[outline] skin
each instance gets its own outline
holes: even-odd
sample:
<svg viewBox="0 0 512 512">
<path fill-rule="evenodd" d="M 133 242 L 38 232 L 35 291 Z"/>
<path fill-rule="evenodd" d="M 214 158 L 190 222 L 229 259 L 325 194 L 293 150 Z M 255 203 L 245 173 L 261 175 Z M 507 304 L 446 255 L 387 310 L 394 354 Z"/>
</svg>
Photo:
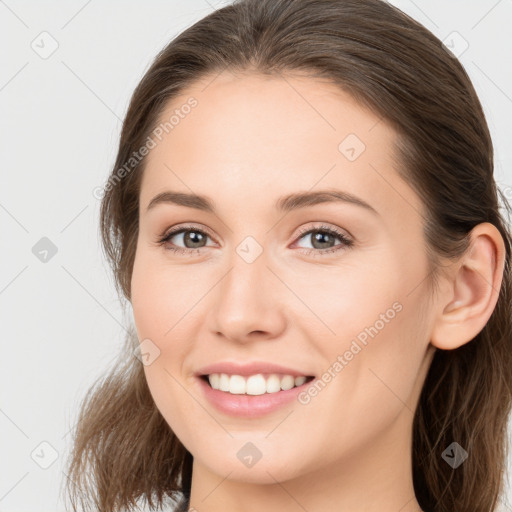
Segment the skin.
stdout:
<svg viewBox="0 0 512 512">
<path fill-rule="evenodd" d="M 470 252 L 458 261 L 449 263 L 434 295 L 428 288 L 428 261 L 423 233 L 424 207 L 419 197 L 398 175 L 392 149 L 396 134 L 386 123 L 335 86 L 306 76 L 266 77 L 248 73 L 239 76 L 226 72 L 194 84 L 169 104 L 161 120 L 165 120 L 192 96 L 199 102 L 149 153 L 140 191 L 140 225 L 131 285 L 134 320 L 139 340 L 149 339 L 160 349 L 160 356 L 143 368 L 153 397 L 166 422 L 194 457 L 191 498 L 191 511 L 322 511 L 409 512 L 421 510 L 413 493 L 411 448 L 413 415 L 435 348 L 452 349 L 470 341 L 485 325 L 496 303 L 503 268 L 504 246 L 497 229 L 486 222 L 473 230 Z M 223 361 L 270 361 L 296 368 L 319 378 L 349 349 L 353 340 L 397 302 L 403 307 L 307 405 L 295 402 L 261 418 L 241 419 L 220 413 L 203 397 L 193 373 L 206 364 Z M 369 203 L 377 213 L 347 202 L 317 204 L 283 214 L 274 208 L 275 201 L 285 194 L 326 189 L 345 190 Z M 216 206 L 217 215 L 174 204 L 160 204 L 146 212 L 150 199 L 166 190 L 207 195 Z M 189 255 L 173 253 L 155 242 L 171 228 L 190 223 L 209 234 L 198 255 L 179 233 L 169 243 L 189 251 Z M 355 244 L 345 248 L 337 237 L 325 246 L 315 245 L 312 235 L 300 235 L 299 228 L 318 229 L 321 224 L 343 231 Z M 352 162 L 337 148 L 348 134 L 356 134 L 367 148 Z M 248 235 L 254 238 L 264 252 L 249 264 L 235 250 Z M 245 467 L 236 454 L 248 441 L 257 446 L 263 456 L 253 467 Z M 321 254 L 326 246 L 339 251 Z"/>
</svg>

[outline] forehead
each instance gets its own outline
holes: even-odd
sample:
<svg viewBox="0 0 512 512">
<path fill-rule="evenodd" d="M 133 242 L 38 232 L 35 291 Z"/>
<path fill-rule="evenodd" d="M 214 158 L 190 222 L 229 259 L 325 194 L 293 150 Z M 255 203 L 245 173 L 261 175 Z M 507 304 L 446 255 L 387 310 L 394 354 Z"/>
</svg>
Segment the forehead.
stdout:
<svg viewBox="0 0 512 512">
<path fill-rule="evenodd" d="M 197 193 L 234 201 L 238 198 L 241 207 L 250 208 L 249 199 L 281 195 L 314 188 L 336 187 L 369 198 L 368 202 L 382 205 L 404 194 L 411 195 L 412 191 L 396 174 L 393 146 L 397 134 L 378 115 L 361 106 L 347 93 L 332 83 L 305 76 L 291 76 L 271 77 L 253 74 L 234 75 L 226 72 L 205 78 L 189 87 L 167 105 L 160 118 L 161 126 L 165 128 L 148 156 L 141 189 L 141 205 L 147 205 L 155 194 L 168 189 Z M 412 196 L 408 200 L 418 203 L 418 199 Z"/>
</svg>

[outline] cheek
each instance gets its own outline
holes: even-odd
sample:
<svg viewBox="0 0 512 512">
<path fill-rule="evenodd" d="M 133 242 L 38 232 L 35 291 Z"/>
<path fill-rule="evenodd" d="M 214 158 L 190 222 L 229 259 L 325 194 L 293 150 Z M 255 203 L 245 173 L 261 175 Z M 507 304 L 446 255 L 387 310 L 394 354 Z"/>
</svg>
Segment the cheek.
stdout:
<svg viewBox="0 0 512 512">
<path fill-rule="evenodd" d="M 144 367 L 147 381 L 154 399 L 161 411 L 176 407 L 180 400 L 189 398 L 186 396 L 182 397 L 183 391 L 178 381 L 183 381 L 183 365 L 193 348 L 192 340 L 198 338 L 197 329 L 204 324 L 198 317 L 201 313 L 201 307 L 195 307 L 204 295 L 205 291 L 192 277 L 190 271 L 183 267 L 170 267 L 169 262 L 160 256 L 148 253 L 140 252 L 135 261 L 131 280 L 133 317 L 139 341 L 149 340 L 156 346 L 155 350 L 158 355 L 152 363 Z M 171 418 L 171 410 L 166 417 Z"/>
<path fill-rule="evenodd" d="M 204 292 L 201 292 L 202 286 L 193 279 L 192 273 L 185 267 L 170 267 L 163 257 L 154 257 L 149 254 L 141 254 L 135 259 L 131 283 L 132 300 L 131 301 L 136 328 L 140 339 L 149 338 L 159 339 L 163 342 L 171 337 L 177 329 L 190 320 L 194 313 L 193 305 L 198 302 Z"/>
<path fill-rule="evenodd" d="M 340 348 L 340 344 L 355 337 L 367 327 L 378 321 L 380 315 L 391 309 L 389 315 L 394 315 L 393 305 L 399 298 L 401 290 L 398 281 L 392 277 L 396 271 L 390 263 L 387 268 L 381 262 L 380 266 L 369 260 L 364 261 L 345 263 L 337 268 L 331 266 L 312 269 L 300 276 L 285 278 L 289 282 L 293 282 L 293 291 L 306 307 L 290 298 L 290 304 L 297 302 L 296 310 L 311 318 L 307 325 L 316 326 L 317 335 L 312 334 L 313 338 L 332 338 L 327 345 L 336 349 Z M 334 348 L 332 343 L 338 343 Z"/>
<path fill-rule="evenodd" d="M 151 363 L 144 366 L 145 377 L 152 397 L 158 409 L 180 439 L 187 439 L 187 429 L 194 418 L 185 413 L 191 397 L 183 389 L 182 363 L 190 350 L 191 333 L 187 328 L 194 313 L 189 306 L 198 301 L 186 296 L 191 293 L 187 281 L 187 272 L 174 272 L 150 255 L 141 253 L 136 259 L 131 280 L 133 317 L 139 341 L 149 340 L 153 343 L 152 348 L 158 355 Z"/>
<path fill-rule="evenodd" d="M 303 290 L 304 296 L 308 297 L 308 304 L 332 331 L 330 340 L 324 335 L 312 336 L 327 362 L 326 370 L 338 376 L 332 387 L 332 401 L 338 393 L 346 405 L 351 404 L 353 414 L 362 409 L 373 410 L 383 418 L 395 413 L 404 406 L 395 396 L 407 398 L 412 392 L 428 343 L 429 312 L 426 282 L 426 262 L 417 261 L 417 265 L 407 264 L 398 257 L 381 258 L 379 263 L 361 262 L 337 275 L 330 269 L 328 277 L 315 276 L 316 286 Z M 345 396 L 346 390 L 350 390 L 350 396 Z"/>
<path fill-rule="evenodd" d="M 418 322 L 422 322 L 426 312 L 425 308 L 427 291 L 425 286 L 428 266 L 426 257 L 411 248 L 396 244 L 395 248 L 363 254 L 349 269 L 343 269 L 343 274 L 329 283 L 327 279 L 323 284 L 326 290 L 324 303 L 336 335 L 345 343 L 357 339 L 364 346 L 374 340 L 397 348 L 419 332 Z"/>
</svg>

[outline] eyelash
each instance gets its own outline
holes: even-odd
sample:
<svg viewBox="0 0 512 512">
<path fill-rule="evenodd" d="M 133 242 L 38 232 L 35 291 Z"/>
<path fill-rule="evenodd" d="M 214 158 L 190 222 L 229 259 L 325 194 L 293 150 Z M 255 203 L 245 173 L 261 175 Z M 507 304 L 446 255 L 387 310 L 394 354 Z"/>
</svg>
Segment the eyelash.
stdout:
<svg viewBox="0 0 512 512">
<path fill-rule="evenodd" d="M 341 232 L 330 226 L 323 225 L 313 228 L 303 228 L 296 239 L 299 240 L 306 235 L 316 232 L 320 232 L 335 236 L 342 242 L 329 249 L 301 249 L 305 255 L 322 256 L 329 253 L 333 253 L 343 249 L 347 249 L 353 246 L 354 242 Z M 194 226 L 181 226 L 165 234 L 157 240 L 157 243 L 166 249 L 178 254 L 183 254 L 189 256 L 200 253 L 205 247 L 197 248 L 193 249 L 177 247 L 177 246 L 166 245 L 172 237 L 183 232 L 192 231 L 206 236 L 211 238 L 207 232 Z"/>
</svg>

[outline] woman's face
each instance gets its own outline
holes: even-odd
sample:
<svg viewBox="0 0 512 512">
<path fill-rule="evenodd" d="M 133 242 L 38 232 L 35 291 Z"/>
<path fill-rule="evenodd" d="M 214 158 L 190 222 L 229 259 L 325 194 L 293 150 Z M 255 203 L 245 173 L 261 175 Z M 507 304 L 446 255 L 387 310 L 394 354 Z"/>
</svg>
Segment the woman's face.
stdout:
<svg viewBox="0 0 512 512">
<path fill-rule="evenodd" d="M 159 131 L 148 157 L 140 191 L 140 224 L 131 286 L 134 318 L 142 350 L 147 353 L 144 370 L 154 401 L 170 427 L 194 457 L 194 469 L 241 481 L 275 483 L 331 467 L 354 468 L 386 457 L 409 458 L 413 413 L 433 351 L 429 341 L 433 318 L 427 282 L 428 264 L 423 233 L 423 206 L 415 192 L 397 175 L 392 150 L 396 134 L 388 125 L 331 84 L 305 77 L 269 78 L 248 74 L 242 77 L 224 73 L 195 85 L 173 100 L 160 120 L 172 122 Z M 225 373 L 217 380 L 230 391 L 215 390 L 197 374 Z M 164 192 L 180 193 L 173 200 L 149 202 Z M 287 391 L 298 376 L 315 378 Z M 181 231 L 159 244 L 170 229 Z M 188 194 L 206 197 L 208 201 L 186 198 Z M 292 197 L 301 194 L 311 195 L 309 200 Z M 206 368 L 223 363 L 234 367 Z M 241 371 L 235 366 L 256 365 Z"/>
</svg>

